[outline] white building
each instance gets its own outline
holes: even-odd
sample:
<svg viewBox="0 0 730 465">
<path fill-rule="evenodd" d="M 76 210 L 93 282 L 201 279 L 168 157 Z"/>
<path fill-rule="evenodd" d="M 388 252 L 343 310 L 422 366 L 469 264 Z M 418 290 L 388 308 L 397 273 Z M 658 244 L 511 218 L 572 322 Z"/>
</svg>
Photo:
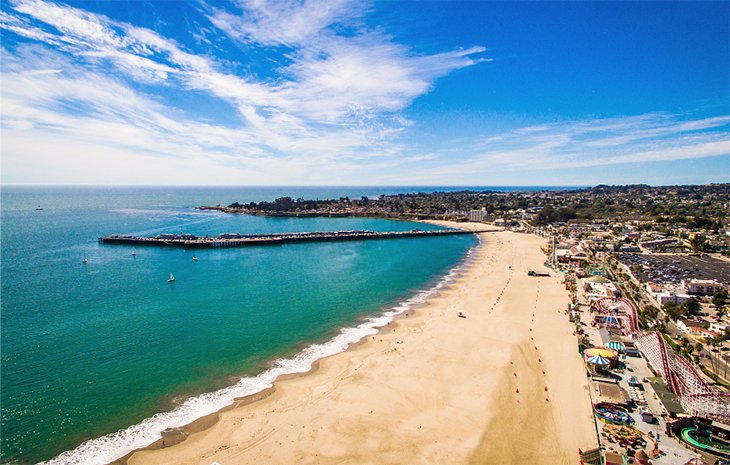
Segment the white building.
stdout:
<svg viewBox="0 0 730 465">
<path fill-rule="evenodd" d="M 724 332 L 722 333 L 717 332 L 712 330 L 704 329 L 700 330 L 698 335 L 705 340 L 715 338 L 724 335 Z"/>
<path fill-rule="evenodd" d="M 679 306 L 684 305 L 691 297 L 690 295 L 686 294 L 671 292 L 661 292 L 653 294 L 653 295 L 657 303 L 661 306 L 667 303 L 673 303 Z"/>
<path fill-rule="evenodd" d="M 728 325 L 719 323 L 711 323 L 709 329 L 711 331 L 718 332 L 716 333 L 724 334 Z"/>
<path fill-rule="evenodd" d="M 583 287 L 585 294 L 585 296 L 589 303 L 592 303 L 603 298 L 610 297 L 615 297 L 617 294 L 617 289 L 614 283 L 607 279 L 601 276 L 593 276 L 593 277 L 582 279 Z"/>
<path fill-rule="evenodd" d="M 483 222 L 485 218 L 486 214 L 486 212 L 483 208 L 482 210 L 470 210 L 469 213 L 469 221 L 474 222 Z"/>
<path fill-rule="evenodd" d="M 659 293 L 666 292 L 666 288 L 662 285 L 656 283 L 652 281 L 648 281 L 645 285 L 646 290 L 651 294 L 655 294 Z"/>
<path fill-rule="evenodd" d="M 712 295 L 719 291 L 723 289 L 723 285 L 713 280 L 689 280 L 684 282 L 684 286 L 688 294 L 699 295 Z"/>
<path fill-rule="evenodd" d="M 675 322 L 680 332 L 693 335 L 701 335 L 701 333 L 706 331 L 706 324 L 698 321 L 685 319 L 680 319 Z"/>
</svg>

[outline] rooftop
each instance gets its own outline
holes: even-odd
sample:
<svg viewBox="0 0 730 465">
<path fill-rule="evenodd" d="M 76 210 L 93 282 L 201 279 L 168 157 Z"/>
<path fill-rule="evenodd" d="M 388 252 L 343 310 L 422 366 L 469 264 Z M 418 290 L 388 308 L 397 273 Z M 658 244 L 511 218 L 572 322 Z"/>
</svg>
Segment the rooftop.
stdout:
<svg viewBox="0 0 730 465">
<path fill-rule="evenodd" d="M 662 378 L 660 377 L 648 377 L 647 380 L 650 384 L 664 408 L 670 415 L 680 415 L 685 413 L 682 407 L 679 403 L 676 397 L 666 386 Z"/>
</svg>

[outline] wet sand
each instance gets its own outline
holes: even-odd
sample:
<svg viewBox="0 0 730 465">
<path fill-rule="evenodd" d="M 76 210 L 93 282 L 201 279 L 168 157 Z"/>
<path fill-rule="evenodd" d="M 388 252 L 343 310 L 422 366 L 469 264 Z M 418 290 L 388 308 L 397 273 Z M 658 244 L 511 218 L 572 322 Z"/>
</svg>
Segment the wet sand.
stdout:
<svg viewBox="0 0 730 465">
<path fill-rule="evenodd" d="M 578 464 L 577 449 L 595 447 L 596 442 L 584 369 L 566 313 L 568 298 L 558 271 L 548 278 L 527 277 L 527 268 L 542 269 L 544 239 L 524 233 L 498 232 L 481 234 L 483 245 L 474 251 L 472 264 L 451 286 L 419 308 L 349 350 L 320 361 L 319 366 L 309 374 L 277 381 L 273 392 L 261 400 L 242 403 L 219 413 L 207 429 L 187 432 L 183 441 L 170 447 L 136 452 L 127 461 L 131 464 L 310 464 Z"/>
</svg>

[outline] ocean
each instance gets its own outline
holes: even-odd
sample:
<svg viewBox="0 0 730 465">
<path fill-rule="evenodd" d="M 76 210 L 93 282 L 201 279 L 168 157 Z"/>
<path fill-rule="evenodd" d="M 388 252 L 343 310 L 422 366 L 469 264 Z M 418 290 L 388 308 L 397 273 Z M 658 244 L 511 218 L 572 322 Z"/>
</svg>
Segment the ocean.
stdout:
<svg viewBox="0 0 730 465">
<path fill-rule="evenodd" d="M 409 222 L 359 218 L 269 218 L 194 210 L 194 206 L 269 200 L 285 195 L 310 199 L 367 196 L 403 192 L 465 189 L 442 187 L 156 187 L 2 187 L 0 328 L 2 428 L 0 458 L 4 463 L 106 463 L 155 440 L 164 428 L 181 426 L 230 404 L 233 399 L 265 389 L 281 374 L 307 371 L 315 360 L 341 351 L 438 289 L 478 242 L 473 235 L 374 241 L 292 244 L 279 246 L 204 250 L 188 251 L 180 249 L 136 248 L 98 244 L 97 237 L 113 233 L 143 235 L 180 232 L 215 235 L 227 232 L 260 233 L 362 229 L 390 231 L 437 227 Z M 176 277 L 174 284 L 166 281 L 171 271 Z"/>
</svg>

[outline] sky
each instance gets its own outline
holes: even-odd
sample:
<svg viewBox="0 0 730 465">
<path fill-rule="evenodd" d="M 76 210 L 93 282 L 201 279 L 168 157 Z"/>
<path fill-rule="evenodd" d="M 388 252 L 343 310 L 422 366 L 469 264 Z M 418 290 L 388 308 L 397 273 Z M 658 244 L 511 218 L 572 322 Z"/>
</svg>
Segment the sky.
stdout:
<svg viewBox="0 0 730 465">
<path fill-rule="evenodd" d="M 536 1 L 489 1 L 243 0 L 87 1 L 3 0 L 0 4 L 0 180 L 2 184 L 125 185 L 580 185 L 645 183 L 655 185 L 730 182 L 730 1 Z"/>
</svg>

